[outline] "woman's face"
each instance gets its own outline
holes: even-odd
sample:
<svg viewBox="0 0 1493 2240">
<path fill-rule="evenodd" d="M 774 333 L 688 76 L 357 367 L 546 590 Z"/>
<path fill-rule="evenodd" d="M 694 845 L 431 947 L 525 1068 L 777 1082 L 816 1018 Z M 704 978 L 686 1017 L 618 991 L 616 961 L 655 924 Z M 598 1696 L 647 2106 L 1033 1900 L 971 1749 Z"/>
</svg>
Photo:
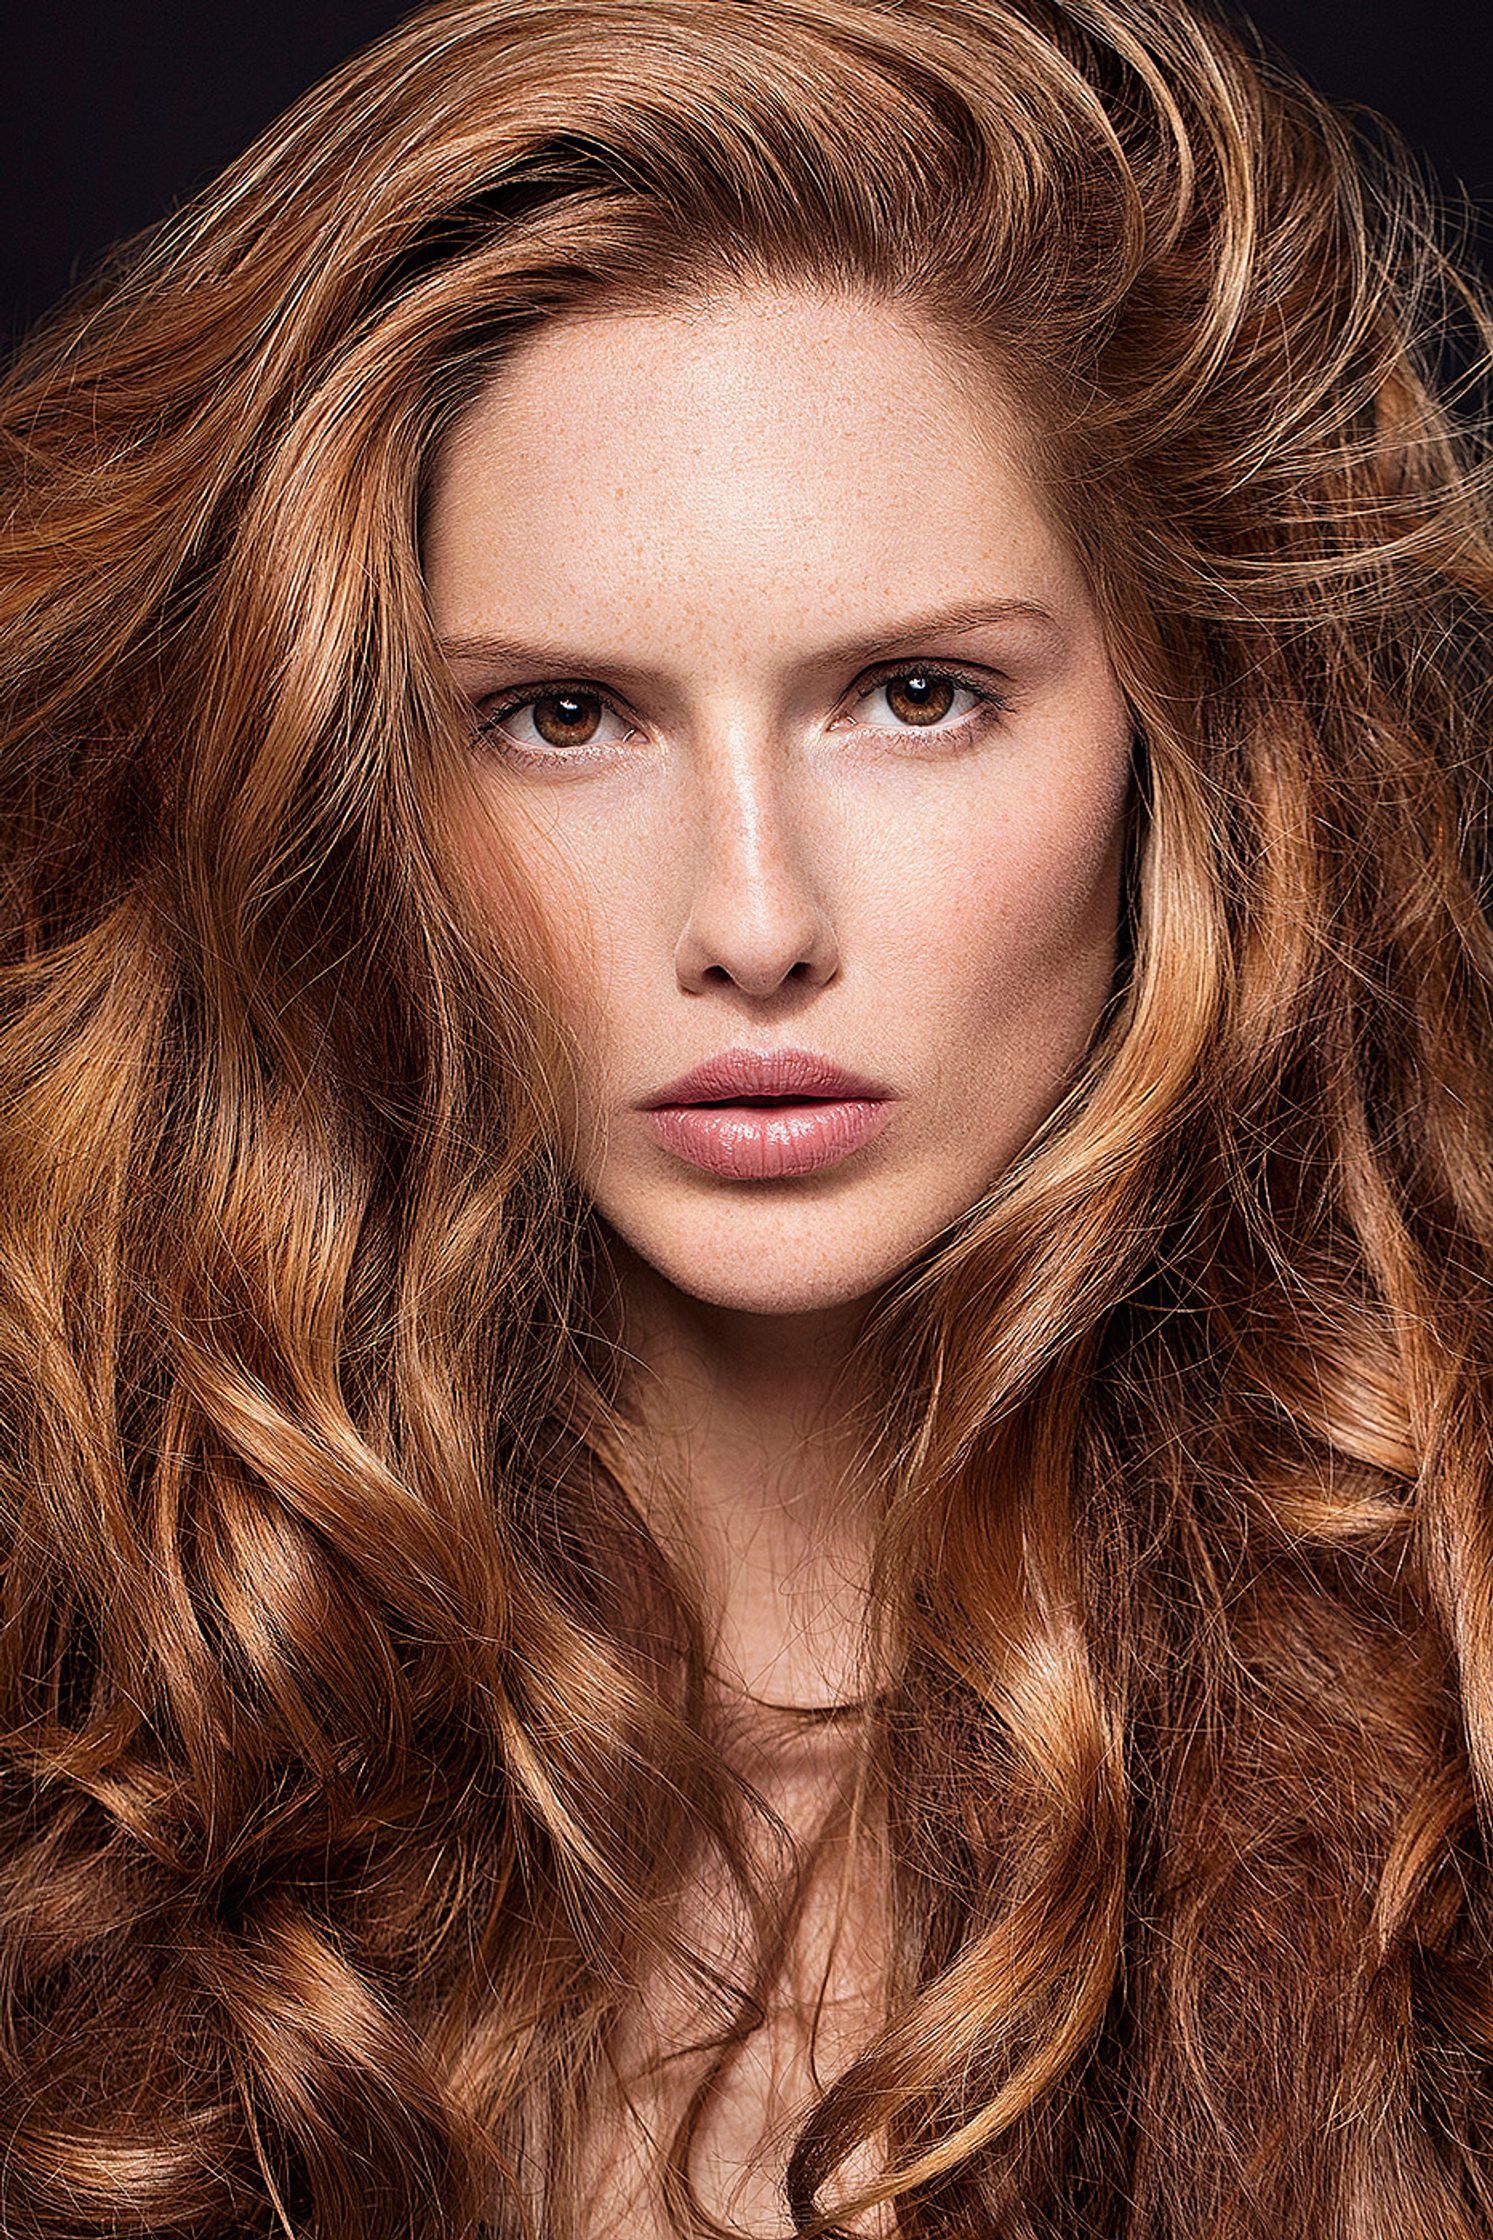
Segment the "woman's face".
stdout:
<svg viewBox="0 0 1493 2240">
<path fill-rule="evenodd" d="M 780 1314 L 842 1305 L 867 1296 L 988 1190 L 1054 1104 L 1091 1038 L 1114 968 L 1131 724 L 1080 569 L 1040 499 L 1017 417 L 992 380 L 980 393 L 913 315 L 850 300 L 752 291 L 654 314 L 563 316 L 528 340 L 444 443 L 432 484 L 423 559 L 433 619 L 473 713 L 480 808 L 460 820 L 461 869 L 480 908 L 499 908 L 494 851 L 517 852 L 541 913 L 571 961 L 566 993 L 583 1060 L 572 1157 L 609 1228 L 673 1287 L 720 1307 Z M 719 1052 L 809 1051 L 886 1093 L 803 1105 L 695 1109 L 645 1110 L 659 1091 Z M 768 1072 L 767 1090 L 813 1084 Z"/>
</svg>

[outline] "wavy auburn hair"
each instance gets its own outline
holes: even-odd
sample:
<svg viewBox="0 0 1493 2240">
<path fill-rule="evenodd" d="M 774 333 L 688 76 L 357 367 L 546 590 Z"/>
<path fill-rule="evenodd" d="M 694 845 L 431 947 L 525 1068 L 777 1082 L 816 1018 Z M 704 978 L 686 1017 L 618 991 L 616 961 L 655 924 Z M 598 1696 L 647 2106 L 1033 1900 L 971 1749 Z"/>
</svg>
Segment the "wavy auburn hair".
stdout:
<svg viewBox="0 0 1493 2240">
<path fill-rule="evenodd" d="M 1493 319 L 1404 143 L 1325 104 L 1244 30 L 1166 0 L 439 0 L 330 76 L 182 210 L 113 254 L 25 343 L 4 381 L 0 1250 L 0 2223 L 7 2235 L 195 2240 L 564 2240 L 585 2230 L 577 2153 L 619 2003 L 651 1963 L 685 1973 L 717 2057 L 662 2171 L 680 2228 L 707 2229 L 689 2144 L 763 2007 L 801 1883 L 753 1880 L 748 1792 L 707 1740 L 701 1620 L 633 1498 L 642 1456 L 604 1331 L 593 1220 L 555 1146 L 572 1049 L 520 879 L 486 929 L 472 925 L 441 834 L 469 749 L 422 594 L 420 512 L 440 439 L 536 323 L 578 309 L 657 308 L 720 285 L 809 285 L 912 311 L 1015 393 L 1093 586 L 1136 725 L 1136 790 L 1121 969 L 1081 1075 L 1010 1171 L 878 1300 L 866 1353 L 886 1401 L 866 1445 L 878 1527 L 857 1793 L 880 1799 L 894 1934 L 884 2016 L 792 2142 L 787 2190 L 798 2235 L 885 2224 L 916 2240 L 1485 2240 L 1493 2231 L 1493 951 L 1486 901 L 1492 467 L 1480 396 Z M 741 1969 L 713 1968 L 676 1926 L 684 1862 L 712 1854 L 741 1880 L 761 1934 Z"/>
</svg>

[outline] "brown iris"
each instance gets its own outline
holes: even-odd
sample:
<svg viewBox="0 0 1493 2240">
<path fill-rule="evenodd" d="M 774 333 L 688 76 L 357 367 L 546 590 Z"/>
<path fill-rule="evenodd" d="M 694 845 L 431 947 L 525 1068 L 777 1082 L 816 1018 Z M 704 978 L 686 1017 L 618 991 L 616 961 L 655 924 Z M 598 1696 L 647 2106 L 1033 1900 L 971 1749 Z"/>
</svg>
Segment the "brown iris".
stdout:
<svg viewBox="0 0 1493 2240">
<path fill-rule="evenodd" d="M 917 724 L 926 724 L 940 720 L 946 713 L 956 687 L 953 681 L 934 672 L 910 671 L 883 680 L 888 702 L 901 719 Z M 908 704 L 904 708 L 897 705 L 899 696 Z"/>
<path fill-rule="evenodd" d="M 584 745 L 596 728 L 597 713 L 602 705 L 595 695 L 561 690 L 542 694 L 531 702 L 535 729 L 548 744 L 558 747 Z"/>
</svg>

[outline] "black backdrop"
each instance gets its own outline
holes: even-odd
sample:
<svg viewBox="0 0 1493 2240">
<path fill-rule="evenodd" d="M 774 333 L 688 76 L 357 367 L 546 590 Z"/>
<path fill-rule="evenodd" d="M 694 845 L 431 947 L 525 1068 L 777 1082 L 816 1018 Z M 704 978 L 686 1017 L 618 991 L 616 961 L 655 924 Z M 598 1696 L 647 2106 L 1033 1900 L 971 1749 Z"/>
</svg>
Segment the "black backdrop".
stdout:
<svg viewBox="0 0 1493 2240">
<path fill-rule="evenodd" d="M 0 0 L 0 142 L 7 184 L 0 205 L 0 338 L 17 335 L 111 242 L 160 217 L 225 163 L 306 86 L 410 11 L 378 0 Z M 1363 103 L 1388 116 L 1431 161 L 1450 195 L 1470 195 L 1478 221 L 1477 244 L 1486 269 L 1493 270 L 1493 4 L 1485 0 L 1248 0 L 1248 11 L 1262 32 L 1334 99 Z"/>
</svg>

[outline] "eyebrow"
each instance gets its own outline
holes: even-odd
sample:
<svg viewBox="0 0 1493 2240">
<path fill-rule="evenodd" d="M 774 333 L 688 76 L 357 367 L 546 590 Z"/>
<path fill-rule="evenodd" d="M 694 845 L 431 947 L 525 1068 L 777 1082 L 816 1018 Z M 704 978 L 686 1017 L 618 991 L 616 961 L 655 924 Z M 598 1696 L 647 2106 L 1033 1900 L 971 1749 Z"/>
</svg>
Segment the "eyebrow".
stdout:
<svg viewBox="0 0 1493 2240">
<path fill-rule="evenodd" d="M 1062 632 L 1057 616 L 1048 608 L 1029 599 L 1007 598 L 963 602 L 895 623 L 882 630 L 857 634 L 824 647 L 821 658 L 827 661 L 847 660 L 879 651 L 894 653 L 915 647 L 930 637 L 960 634 L 1003 623 L 1031 623 L 1057 638 Z M 577 659 L 570 649 L 553 642 L 513 640 L 493 633 L 448 636 L 440 641 L 449 658 L 539 669 L 585 671 L 597 666 L 619 675 L 645 676 L 649 672 L 642 666 L 612 659 L 597 663 Z"/>
</svg>

